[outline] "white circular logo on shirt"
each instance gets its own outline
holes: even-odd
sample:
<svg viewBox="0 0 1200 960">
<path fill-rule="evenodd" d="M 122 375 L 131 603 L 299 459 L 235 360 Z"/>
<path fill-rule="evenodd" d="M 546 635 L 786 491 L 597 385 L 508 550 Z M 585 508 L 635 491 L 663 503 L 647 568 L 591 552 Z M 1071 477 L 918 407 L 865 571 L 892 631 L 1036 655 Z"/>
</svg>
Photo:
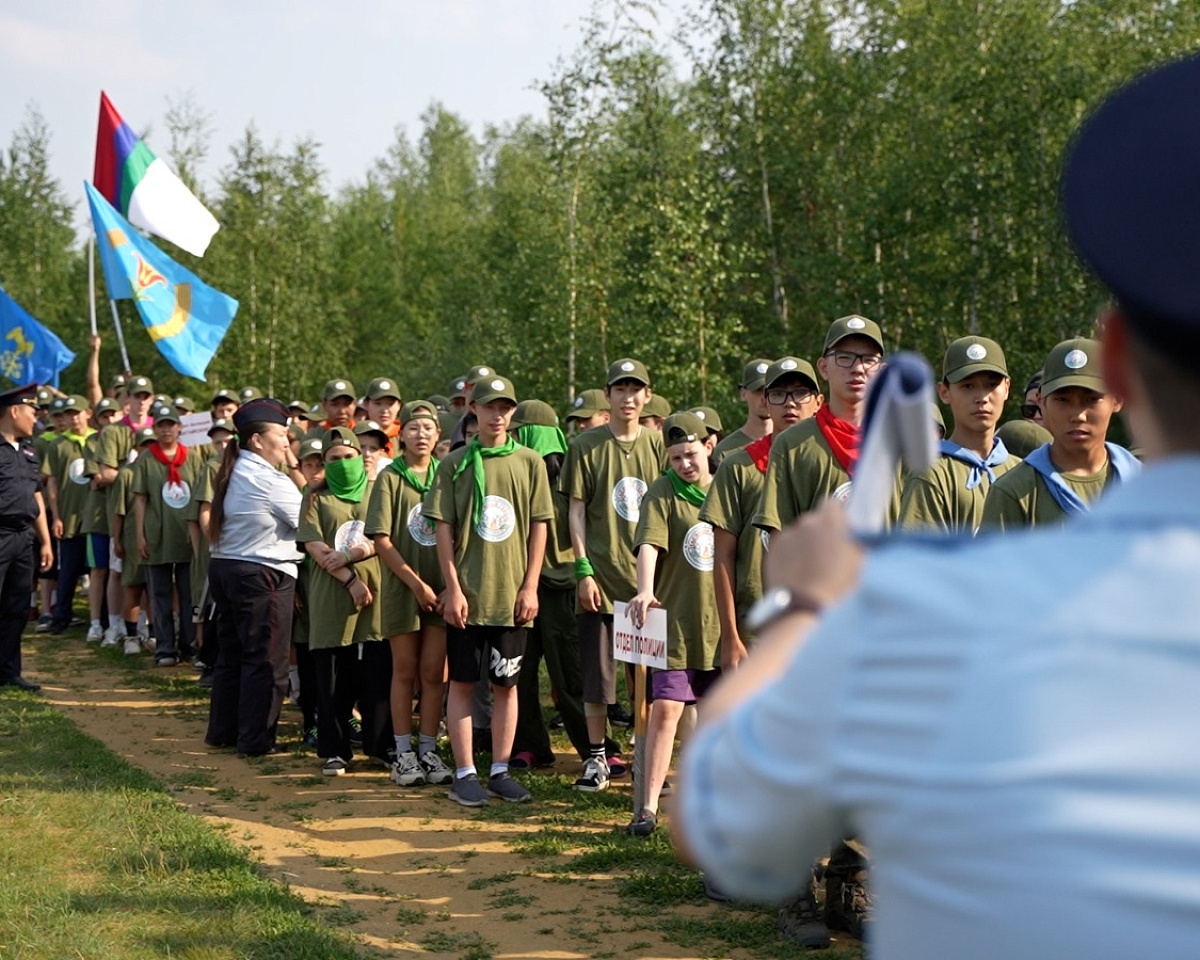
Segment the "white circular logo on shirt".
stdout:
<svg viewBox="0 0 1200 960">
<path fill-rule="evenodd" d="M 334 535 L 334 548 L 340 551 L 346 551 L 355 546 L 367 546 L 371 544 L 364 535 L 365 524 L 363 520 L 357 519 L 343 522 Z"/>
<path fill-rule="evenodd" d="M 846 325 L 848 329 L 857 330 L 865 329 L 865 320 L 855 317 L 848 320 Z"/>
<path fill-rule="evenodd" d="M 484 498 L 482 512 L 475 532 L 485 541 L 496 543 L 502 542 L 511 536 L 516 526 L 516 515 L 512 504 L 504 498 L 496 495 L 489 495 Z"/>
<path fill-rule="evenodd" d="M 135 462 L 138 456 L 138 450 L 136 447 L 133 449 L 131 449 L 127 455 L 127 463 L 131 464 Z"/>
<path fill-rule="evenodd" d="M 683 540 L 682 552 L 689 565 L 701 572 L 712 572 L 714 564 L 714 538 L 712 525 L 702 521 L 689 528 Z"/>
<path fill-rule="evenodd" d="M 74 484 L 83 485 L 89 483 L 89 478 L 84 475 L 85 461 L 81 458 L 72 461 L 68 467 L 68 477 Z"/>
<path fill-rule="evenodd" d="M 967 358 L 974 361 L 978 361 L 984 359 L 987 354 L 986 348 L 980 344 L 971 344 L 966 351 Z"/>
<path fill-rule="evenodd" d="M 435 522 L 423 515 L 422 504 L 417 503 L 410 511 L 407 518 L 407 529 L 410 536 L 415 542 L 424 547 L 432 547 L 436 545 Z"/>
<path fill-rule="evenodd" d="M 830 496 L 831 500 L 844 504 L 848 501 L 850 494 L 852 485 L 852 481 L 846 481 L 837 487 Z"/>
<path fill-rule="evenodd" d="M 1085 352 L 1079 349 L 1073 349 L 1067 353 L 1064 359 L 1064 364 L 1068 369 L 1077 370 L 1087 366 L 1088 358 Z"/>
<path fill-rule="evenodd" d="M 190 487 L 186 481 L 181 481 L 177 483 L 166 482 L 162 488 L 162 499 L 167 506 L 173 509 L 182 509 L 190 503 Z"/>
<path fill-rule="evenodd" d="M 647 490 L 647 485 L 642 479 L 635 477 L 624 477 L 614 487 L 611 493 L 611 501 L 613 508 L 622 519 L 632 523 L 638 522 L 640 515 L 640 504 Z"/>
<path fill-rule="evenodd" d="M 632 372 L 635 368 L 632 362 L 627 361 L 622 363 L 620 369 L 624 372 Z"/>
</svg>

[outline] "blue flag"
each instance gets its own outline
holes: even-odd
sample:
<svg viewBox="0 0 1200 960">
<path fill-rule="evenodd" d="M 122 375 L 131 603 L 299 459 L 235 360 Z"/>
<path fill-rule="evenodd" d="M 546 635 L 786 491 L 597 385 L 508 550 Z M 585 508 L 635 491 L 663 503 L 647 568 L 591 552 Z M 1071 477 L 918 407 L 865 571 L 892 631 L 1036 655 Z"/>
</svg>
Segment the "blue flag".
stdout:
<svg viewBox="0 0 1200 960">
<path fill-rule="evenodd" d="M 202 381 L 208 366 L 237 312 L 238 301 L 206 285 L 187 269 L 174 261 L 130 225 L 92 185 L 85 182 L 86 189 L 107 286 L 113 299 L 132 297 L 151 338 L 158 349 L 176 371 Z"/>
<path fill-rule="evenodd" d="M 56 335 L 41 324 L 18 304 L 0 286 L 0 374 L 18 384 L 36 383 L 58 385 L 60 372 L 74 360 L 75 356 Z"/>
</svg>

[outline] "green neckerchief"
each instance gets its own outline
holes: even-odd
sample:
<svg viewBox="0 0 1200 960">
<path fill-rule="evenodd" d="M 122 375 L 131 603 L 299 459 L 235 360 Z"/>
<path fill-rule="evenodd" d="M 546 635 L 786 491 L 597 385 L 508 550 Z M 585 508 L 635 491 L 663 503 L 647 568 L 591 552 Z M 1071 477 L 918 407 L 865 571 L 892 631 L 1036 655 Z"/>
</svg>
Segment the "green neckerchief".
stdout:
<svg viewBox="0 0 1200 960">
<path fill-rule="evenodd" d="M 673 486 L 675 494 L 685 501 L 696 506 L 702 506 L 706 498 L 706 492 L 695 484 L 684 481 L 671 467 L 666 472 Z"/>
<path fill-rule="evenodd" d="M 568 448 L 566 440 L 562 430 L 556 426 L 526 424 L 519 427 L 516 432 L 516 439 L 520 444 L 533 450 L 542 458 L 553 453 L 566 454 Z"/>
<path fill-rule="evenodd" d="M 475 490 L 473 512 L 473 527 L 478 527 L 483 511 L 483 503 L 486 496 L 486 487 L 482 458 L 509 456 L 516 450 L 518 445 L 510 435 L 505 443 L 494 447 L 482 447 L 477 438 L 473 437 L 463 457 L 452 476 L 456 481 L 469 465 L 474 468 Z"/>
<path fill-rule="evenodd" d="M 434 481 L 440 461 L 435 458 L 431 458 L 424 483 L 420 480 L 417 474 L 407 465 L 401 455 L 391 461 L 391 468 L 397 473 L 415 490 L 423 496 L 430 490 Z"/>
<path fill-rule="evenodd" d="M 327 462 L 325 466 L 325 478 L 327 486 L 339 499 L 356 503 L 361 502 L 367 485 L 367 478 L 364 459 L 360 456 Z"/>
<path fill-rule="evenodd" d="M 62 431 L 58 436 L 66 438 L 76 443 L 81 447 L 85 444 L 87 438 L 96 432 L 93 428 L 85 427 L 84 432 L 80 434 L 73 433 L 67 430 Z"/>
</svg>

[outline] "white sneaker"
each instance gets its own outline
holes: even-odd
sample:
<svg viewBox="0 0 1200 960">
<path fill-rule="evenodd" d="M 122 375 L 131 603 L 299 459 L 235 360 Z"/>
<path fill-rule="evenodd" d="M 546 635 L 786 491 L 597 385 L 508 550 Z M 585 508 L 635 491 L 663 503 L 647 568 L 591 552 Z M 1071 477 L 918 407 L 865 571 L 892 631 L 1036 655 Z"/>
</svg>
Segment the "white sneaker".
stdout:
<svg viewBox="0 0 1200 960">
<path fill-rule="evenodd" d="M 85 640 L 85 642 L 89 644 L 100 642 L 104 636 L 103 628 L 98 623 L 90 624 Z"/>
<path fill-rule="evenodd" d="M 113 648 L 119 645 L 124 638 L 124 629 L 123 625 L 114 625 L 105 630 L 101 644 L 102 648 Z"/>
<path fill-rule="evenodd" d="M 140 634 L 139 636 L 142 649 L 148 652 L 153 653 L 156 649 L 157 645 L 156 640 L 148 634 Z"/>
<path fill-rule="evenodd" d="M 124 654 L 128 656 L 138 655 L 142 650 L 140 638 L 136 636 L 128 636 L 124 638 L 123 650 Z"/>
<path fill-rule="evenodd" d="M 420 755 L 419 761 L 424 771 L 427 781 L 432 784 L 450 784 L 454 778 L 453 772 L 435 751 L 430 750 Z"/>
<path fill-rule="evenodd" d="M 573 784 L 574 789 L 584 792 L 598 792 L 608 788 L 610 780 L 609 769 L 605 760 L 590 756 L 585 762 L 582 775 Z"/>
<path fill-rule="evenodd" d="M 422 785 L 427 782 L 426 773 L 414 752 L 409 751 L 398 755 L 391 767 L 390 776 L 391 781 L 399 786 L 411 786 Z"/>
</svg>

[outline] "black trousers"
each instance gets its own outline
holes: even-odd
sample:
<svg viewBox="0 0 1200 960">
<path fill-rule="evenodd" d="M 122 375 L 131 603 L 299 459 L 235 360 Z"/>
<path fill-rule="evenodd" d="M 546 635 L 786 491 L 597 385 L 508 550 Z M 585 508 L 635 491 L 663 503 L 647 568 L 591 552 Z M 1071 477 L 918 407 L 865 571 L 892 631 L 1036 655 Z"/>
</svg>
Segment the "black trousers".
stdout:
<svg viewBox="0 0 1200 960">
<path fill-rule="evenodd" d="M 213 558 L 209 573 L 210 587 L 217 606 L 217 658 L 215 666 L 206 743 L 215 746 L 237 746 L 239 752 L 250 755 L 264 754 L 275 745 L 277 724 L 288 689 L 288 656 L 296 579 L 259 563 Z"/>
<path fill-rule="evenodd" d="M 58 573 L 56 587 L 57 594 L 53 618 L 55 627 L 67 628 L 73 618 L 73 600 L 80 579 L 87 571 L 86 535 L 60 539 L 58 555 Z"/>
<path fill-rule="evenodd" d="M 34 573 L 33 530 L 27 527 L 21 530 L 0 530 L 0 683 L 6 683 L 21 675 L 21 637 L 28 620 L 31 587 Z"/>
<path fill-rule="evenodd" d="M 190 564 L 186 563 L 162 564 L 143 564 L 155 632 L 156 644 L 155 655 L 156 659 L 182 656 L 187 659 L 194 655 L 195 627 L 192 618 L 192 604 L 190 578 Z M 179 622 L 178 646 L 176 640 L 174 612 L 176 595 L 178 596 Z"/>
<path fill-rule="evenodd" d="M 353 707 L 357 702 L 362 722 L 362 753 L 385 761 L 395 746 L 390 706 L 390 695 L 392 670 L 390 644 L 386 639 L 339 647 L 311 649 L 317 692 L 318 755 L 323 758 L 339 757 L 349 762 L 353 755 L 350 721 Z"/>
</svg>

